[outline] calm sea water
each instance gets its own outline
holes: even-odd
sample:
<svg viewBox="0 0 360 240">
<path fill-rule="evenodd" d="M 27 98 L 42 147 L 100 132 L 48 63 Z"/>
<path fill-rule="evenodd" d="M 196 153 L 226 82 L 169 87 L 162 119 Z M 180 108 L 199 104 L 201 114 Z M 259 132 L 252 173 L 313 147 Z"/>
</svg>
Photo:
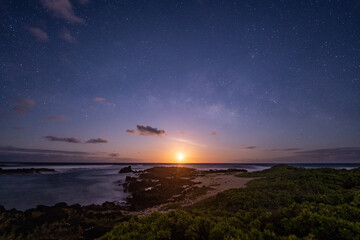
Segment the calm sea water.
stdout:
<svg viewBox="0 0 360 240">
<path fill-rule="evenodd" d="M 0 163 L 0 167 L 4 169 L 17 168 L 50 168 L 55 169 L 55 173 L 34 174 L 12 175 L 0 175 L 0 205 L 2 205 L 7 209 L 15 208 L 20 210 L 24 210 L 35 207 L 38 205 L 53 205 L 59 202 L 65 202 L 69 204 L 79 204 L 83 205 L 96 204 L 101 204 L 106 201 L 115 202 L 119 204 L 125 204 L 125 200 L 129 193 L 123 193 L 123 188 L 121 184 L 125 181 L 125 176 L 130 176 L 133 174 L 119 174 L 118 172 L 122 167 L 131 165 L 134 170 L 142 170 L 150 168 L 154 166 L 171 166 L 177 164 L 75 164 L 53 163 Z M 248 170 L 249 172 L 258 171 L 269 168 L 276 164 L 183 164 L 182 166 L 194 168 L 201 170 L 218 169 L 239 168 Z M 324 167 L 349 169 L 353 168 L 360 167 L 360 164 L 290 164 L 288 165 L 310 168 L 320 168 Z"/>
</svg>

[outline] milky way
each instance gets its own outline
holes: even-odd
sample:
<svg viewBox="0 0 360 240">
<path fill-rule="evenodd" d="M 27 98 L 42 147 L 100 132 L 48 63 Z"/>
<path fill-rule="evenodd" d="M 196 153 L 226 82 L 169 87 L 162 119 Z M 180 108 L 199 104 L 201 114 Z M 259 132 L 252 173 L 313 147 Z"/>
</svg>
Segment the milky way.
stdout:
<svg viewBox="0 0 360 240">
<path fill-rule="evenodd" d="M 8 0 L 0 2 L 0 147 L 0 160 L 7 161 L 35 160 L 88 161 L 172 161 L 176 152 L 185 152 L 189 162 L 246 162 L 293 161 L 316 162 L 326 161 L 339 162 L 360 161 L 360 1 L 125 1 L 65 0 L 12 1 Z M 86 156 L 58 155 L 33 153 L 30 149 L 47 149 L 52 151 L 87 152 Z M 30 150 L 26 152 L 7 151 L 8 146 Z M 332 154 L 323 154 L 325 149 Z"/>
</svg>

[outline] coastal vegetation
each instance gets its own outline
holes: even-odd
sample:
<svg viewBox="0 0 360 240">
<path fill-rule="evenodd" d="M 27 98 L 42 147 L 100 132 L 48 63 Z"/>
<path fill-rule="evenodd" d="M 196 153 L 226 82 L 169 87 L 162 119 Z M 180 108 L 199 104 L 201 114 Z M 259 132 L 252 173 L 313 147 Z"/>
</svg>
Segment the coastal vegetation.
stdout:
<svg viewBox="0 0 360 240">
<path fill-rule="evenodd" d="M 233 189 L 226 191 L 192 206 L 165 213 L 156 212 L 144 217 L 133 217 L 128 221 L 123 222 L 106 235 L 100 238 L 101 240 L 142 239 L 249 239 L 286 239 L 290 240 L 301 239 L 350 239 L 360 239 L 360 169 L 346 170 L 324 169 L 311 169 L 297 168 L 284 165 L 279 165 L 265 171 L 250 173 L 240 173 L 238 177 L 258 177 L 249 183 L 246 188 Z"/>
<path fill-rule="evenodd" d="M 201 239 L 232 239 L 261 240 L 282 239 L 287 240 L 334 239 L 360 239 L 360 168 L 349 170 L 297 168 L 285 165 L 278 165 L 266 170 L 248 173 L 241 171 L 235 173 L 237 177 L 256 178 L 247 184 L 246 188 L 231 189 L 186 207 L 174 201 L 174 196 L 185 197 L 206 193 L 207 188 L 197 188 L 191 183 L 198 174 L 209 174 L 186 168 L 153 168 L 143 172 L 136 178 L 128 179 L 128 190 L 136 196 L 138 202 L 143 195 L 143 204 L 137 203 L 126 208 L 110 203 L 106 203 L 100 206 L 93 205 L 87 206 L 59 204 L 52 207 L 41 206 L 24 212 L 0 208 L 0 239 L 96 239 L 104 240 L 141 239 L 190 239 L 194 240 Z M 138 216 L 138 210 L 168 201 L 168 205 L 164 205 L 160 210 L 145 216 Z M 190 193 L 185 190 L 190 187 Z"/>
<path fill-rule="evenodd" d="M 80 206 L 79 204 L 69 206 L 65 203 L 59 203 L 54 206 L 49 207 L 40 205 L 36 208 L 23 211 L 19 211 L 14 209 L 6 210 L 0 205 L 0 240 L 16 240 L 48 240 L 50 239 L 73 240 L 81 239 L 86 240 L 91 240 L 101 236 L 112 229 L 116 224 L 130 218 L 122 215 L 123 208 L 113 203 L 107 202 L 101 205 Z"/>
</svg>

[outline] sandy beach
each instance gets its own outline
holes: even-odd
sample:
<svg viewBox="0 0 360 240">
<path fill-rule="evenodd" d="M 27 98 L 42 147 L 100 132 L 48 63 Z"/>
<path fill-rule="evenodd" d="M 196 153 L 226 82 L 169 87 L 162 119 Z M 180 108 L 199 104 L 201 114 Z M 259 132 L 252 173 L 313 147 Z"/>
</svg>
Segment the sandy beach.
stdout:
<svg viewBox="0 0 360 240">
<path fill-rule="evenodd" d="M 200 188 L 203 187 L 210 187 L 211 189 L 204 195 L 198 197 L 194 199 L 186 199 L 183 206 L 190 205 L 207 198 L 216 195 L 221 192 L 234 188 L 240 188 L 245 187 L 248 182 L 255 178 L 245 178 L 235 177 L 240 173 L 211 173 L 203 176 L 198 176 L 200 177 L 195 178 L 194 182 L 198 182 L 197 186 Z"/>
<path fill-rule="evenodd" d="M 196 183 L 195 186 L 201 188 L 205 187 L 209 189 L 205 194 L 195 197 L 188 197 L 181 201 L 175 202 L 183 207 L 192 205 L 200 201 L 205 199 L 216 195 L 221 192 L 231 189 L 236 188 L 241 188 L 245 187 L 248 182 L 255 178 L 247 178 L 235 177 L 240 173 L 237 172 L 233 173 L 209 173 L 202 175 L 198 176 L 192 180 Z M 137 215 L 142 216 L 150 214 L 156 211 L 163 212 L 167 212 L 172 210 L 165 207 L 171 202 L 152 207 L 135 213 Z"/>
</svg>

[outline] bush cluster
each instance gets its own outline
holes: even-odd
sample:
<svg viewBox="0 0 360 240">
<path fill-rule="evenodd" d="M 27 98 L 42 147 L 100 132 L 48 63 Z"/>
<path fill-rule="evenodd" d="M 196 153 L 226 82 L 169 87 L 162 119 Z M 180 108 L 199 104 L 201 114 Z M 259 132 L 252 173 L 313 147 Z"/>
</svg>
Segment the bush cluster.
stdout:
<svg viewBox="0 0 360 240">
<path fill-rule="evenodd" d="M 100 238 L 101 240 L 150 239 L 157 240 L 164 239 L 187 239 L 191 240 L 204 239 L 214 240 L 223 239 L 265 240 L 286 239 L 290 240 L 301 239 L 322 239 L 327 240 L 352 239 L 360 239 L 360 169 L 346 170 L 324 169 L 312 169 L 296 168 L 284 165 L 279 165 L 265 171 L 250 173 L 241 173 L 238 177 L 259 177 L 249 183 L 246 188 L 228 190 L 193 206 L 163 214 L 156 213 L 140 218 L 135 217 L 123 222 L 107 234 Z"/>
</svg>

